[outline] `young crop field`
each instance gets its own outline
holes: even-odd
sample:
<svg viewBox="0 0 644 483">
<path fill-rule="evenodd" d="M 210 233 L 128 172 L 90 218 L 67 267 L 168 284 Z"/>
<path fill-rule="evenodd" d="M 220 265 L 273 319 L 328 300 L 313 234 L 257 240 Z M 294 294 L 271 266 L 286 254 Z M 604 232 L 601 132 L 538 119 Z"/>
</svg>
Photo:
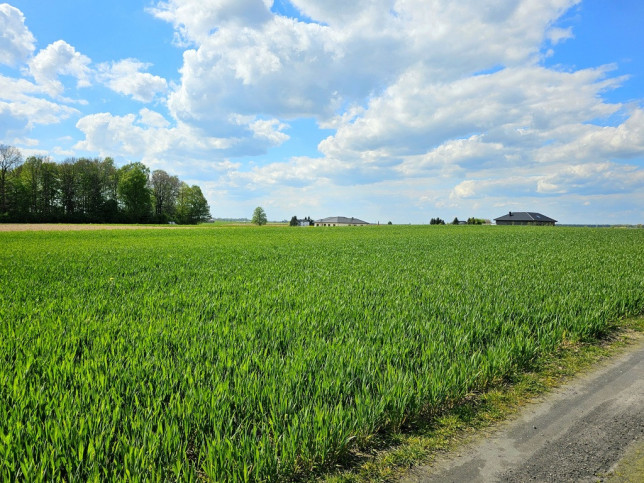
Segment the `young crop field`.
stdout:
<svg viewBox="0 0 644 483">
<path fill-rule="evenodd" d="M 461 399 L 530 366 L 563 342 L 597 338 L 619 323 L 619 318 L 644 312 L 644 230 L 507 227 L 378 227 L 332 229 L 276 227 L 199 227 L 191 229 L 0 233 L 0 480 L 209 480 L 213 481 L 292 480 L 329 468 L 350 452 L 369 447 L 375 435 Z"/>
</svg>

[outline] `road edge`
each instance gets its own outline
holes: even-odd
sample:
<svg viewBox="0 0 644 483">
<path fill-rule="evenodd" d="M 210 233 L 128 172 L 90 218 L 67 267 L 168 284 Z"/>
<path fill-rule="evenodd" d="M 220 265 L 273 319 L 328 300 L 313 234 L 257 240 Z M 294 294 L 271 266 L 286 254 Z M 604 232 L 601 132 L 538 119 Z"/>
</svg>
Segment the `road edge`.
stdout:
<svg viewBox="0 0 644 483">
<path fill-rule="evenodd" d="M 317 478 L 331 483 L 348 482 L 400 481 L 417 466 L 431 466 L 433 461 L 450 453 L 456 454 L 479 438 L 484 437 L 518 417 L 521 410 L 530 404 L 538 402 L 559 387 L 609 364 L 611 360 L 637 348 L 644 340 L 644 314 L 619 321 L 603 339 L 585 343 L 564 343 L 553 355 L 546 358 L 540 365 L 537 371 L 518 374 L 511 383 L 491 388 L 483 393 L 471 394 L 461 403 L 429 419 L 418 421 L 396 434 L 387 435 L 380 446 L 368 454 L 354 454 L 344 467 L 340 467 L 334 472 Z"/>
</svg>

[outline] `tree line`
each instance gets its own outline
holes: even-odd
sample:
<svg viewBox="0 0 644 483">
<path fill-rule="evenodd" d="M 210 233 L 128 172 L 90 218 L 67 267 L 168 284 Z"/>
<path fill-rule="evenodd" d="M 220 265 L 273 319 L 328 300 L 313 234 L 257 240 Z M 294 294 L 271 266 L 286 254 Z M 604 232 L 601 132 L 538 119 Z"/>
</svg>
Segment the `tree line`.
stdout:
<svg viewBox="0 0 644 483">
<path fill-rule="evenodd" d="M 468 225 L 476 225 L 491 224 L 491 221 L 486 219 L 482 219 L 473 217 L 469 217 L 465 223 Z M 454 225 L 462 224 L 456 216 L 452 222 L 453 226 Z"/>
<path fill-rule="evenodd" d="M 0 149 L 0 222 L 42 222 L 101 223 L 164 223 L 195 224 L 210 219 L 210 208 L 199 186 L 188 184 L 162 170 L 151 171 L 141 162 L 130 163 L 118 168 L 110 156 L 103 159 L 69 158 L 61 163 L 57 163 L 44 156 L 30 156 L 25 161 L 17 148 L 1 144 Z"/>
<path fill-rule="evenodd" d="M 310 216 L 308 216 L 302 219 L 298 219 L 296 215 L 294 215 L 291 219 L 289 223 L 290 226 L 300 226 L 300 224 L 304 224 L 304 226 L 312 226 L 314 225 L 314 221 L 312 220 Z"/>
</svg>

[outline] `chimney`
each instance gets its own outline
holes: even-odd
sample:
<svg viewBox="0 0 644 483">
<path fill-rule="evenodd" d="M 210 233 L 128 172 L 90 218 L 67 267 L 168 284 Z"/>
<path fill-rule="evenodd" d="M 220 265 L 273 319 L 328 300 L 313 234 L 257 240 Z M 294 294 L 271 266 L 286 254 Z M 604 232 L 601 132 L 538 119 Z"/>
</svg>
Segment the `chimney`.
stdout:
<svg viewBox="0 0 644 483">
<path fill-rule="evenodd" d="M 511 210 L 509 213 L 509 216 L 513 216 Z"/>
</svg>

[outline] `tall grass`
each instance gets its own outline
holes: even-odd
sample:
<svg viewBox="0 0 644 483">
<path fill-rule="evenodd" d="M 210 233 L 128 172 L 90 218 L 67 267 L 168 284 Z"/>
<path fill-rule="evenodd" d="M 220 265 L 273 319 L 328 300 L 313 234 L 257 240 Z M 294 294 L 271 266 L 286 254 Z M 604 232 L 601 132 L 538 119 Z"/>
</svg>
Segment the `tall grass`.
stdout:
<svg viewBox="0 0 644 483">
<path fill-rule="evenodd" d="M 33 233 L 0 233 L 0 477 L 4 480 L 112 480 L 135 478 L 163 481 L 205 479 L 216 481 L 288 480 L 333 464 L 351 449 L 369 446 L 373 435 L 401 425 L 408 418 L 459 399 L 527 367 L 564 340 L 591 339 L 606 332 L 620 317 L 644 312 L 644 231 L 513 227 L 379 227 L 352 229 L 228 228 L 216 229 Z"/>
</svg>

